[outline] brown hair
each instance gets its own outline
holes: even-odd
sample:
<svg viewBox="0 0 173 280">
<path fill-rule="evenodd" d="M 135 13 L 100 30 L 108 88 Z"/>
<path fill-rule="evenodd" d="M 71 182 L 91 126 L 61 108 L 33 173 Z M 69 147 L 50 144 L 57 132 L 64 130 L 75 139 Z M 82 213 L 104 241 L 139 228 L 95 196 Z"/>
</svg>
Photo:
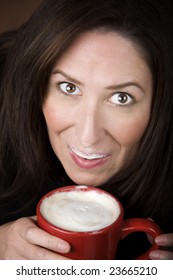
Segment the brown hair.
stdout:
<svg viewBox="0 0 173 280">
<path fill-rule="evenodd" d="M 80 0 L 44 0 L 38 9 L 26 23 L 19 30 L 4 69 L 4 77 L 1 88 L 0 123 L 1 138 L 0 143 L 0 178 L 1 194 L 0 203 L 1 207 L 13 200 L 24 199 L 29 202 L 54 173 L 59 177 L 64 174 L 61 165 L 55 157 L 50 146 L 42 110 L 42 106 L 50 73 L 55 62 L 80 33 L 90 30 L 102 28 L 113 30 L 134 41 L 141 47 L 148 58 L 153 75 L 154 85 L 154 94 L 151 118 L 149 125 L 143 137 L 137 154 L 132 164 L 126 169 L 117 174 L 103 187 L 119 197 L 130 215 L 151 216 L 164 227 L 168 223 L 170 214 L 173 208 L 172 192 L 172 162 L 173 150 L 172 146 L 173 138 L 172 118 L 173 112 L 173 87 L 172 83 L 173 65 L 173 58 L 172 19 L 170 15 L 158 1 L 146 0 L 112 0 L 100 1 L 94 0 L 90 1 Z"/>
</svg>

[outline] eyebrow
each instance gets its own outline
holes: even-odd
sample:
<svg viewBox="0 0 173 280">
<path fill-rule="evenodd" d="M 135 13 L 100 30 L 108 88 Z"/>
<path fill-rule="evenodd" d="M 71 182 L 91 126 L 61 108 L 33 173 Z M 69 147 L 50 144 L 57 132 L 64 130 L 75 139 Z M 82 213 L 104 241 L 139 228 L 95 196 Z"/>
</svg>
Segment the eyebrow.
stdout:
<svg viewBox="0 0 173 280">
<path fill-rule="evenodd" d="M 114 90 L 121 89 L 126 87 L 133 86 L 139 88 L 143 93 L 144 95 L 144 90 L 142 86 L 138 82 L 134 81 L 131 81 L 122 83 L 119 84 L 111 85 L 105 88 L 106 89 L 110 90 Z M 63 76 L 69 81 L 72 83 L 73 83 L 83 86 L 84 84 L 82 82 L 75 78 L 70 76 L 70 75 L 61 70 L 57 69 L 55 70 L 54 70 L 52 74 L 54 75 L 59 74 Z"/>
<path fill-rule="evenodd" d="M 58 70 L 58 69 L 54 71 L 53 72 L 52 74 L 54 75 L 59 74 L 63 75 L 66 79 L 73 83 L 80 85 L 84 85 L 84 84 L 80 82 L 80 81 L 75 78 L 72 77 L 66 73 L 61 70 Z"/>
</svg>

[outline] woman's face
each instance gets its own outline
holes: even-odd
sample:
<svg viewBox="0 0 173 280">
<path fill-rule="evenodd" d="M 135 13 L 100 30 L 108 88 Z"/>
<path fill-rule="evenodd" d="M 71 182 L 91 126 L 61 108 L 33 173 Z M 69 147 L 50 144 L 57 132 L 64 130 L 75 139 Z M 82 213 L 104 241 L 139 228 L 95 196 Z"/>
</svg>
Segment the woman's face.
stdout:
<svg viewBox="0 0 173 280">
<path fill-rule="evenodd" d="M 61 162 L 67 174 L 75 183 L 87 185 L 98 186 L 106 182 L 120 170 L 129 165 L 137 150 L 141 138 L 146 128 L 149 121 L 152 95 L 152 75 L 142 53 L 138 47 L 129 40 L 114 32 L 101 33 L 92 31 L 81 35 L 78 38 L 56 63 L 51 74 L 48 86 L 46 99 L 43 105 L 43 112 L 46 122 L 50 142 L 55 153 Z"/>
</svg>

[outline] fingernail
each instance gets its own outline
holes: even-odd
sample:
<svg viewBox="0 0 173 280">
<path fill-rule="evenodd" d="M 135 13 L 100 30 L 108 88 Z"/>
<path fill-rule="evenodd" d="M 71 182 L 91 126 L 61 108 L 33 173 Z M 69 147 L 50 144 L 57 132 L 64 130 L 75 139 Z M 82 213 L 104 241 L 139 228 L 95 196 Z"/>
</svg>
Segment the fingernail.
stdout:
<svg viewBox="0 0 173 280">
<path fill-rule="evenodd" d="M 70 251 L 70 247 L 68 243 L 58 243 L 58 251 L 64 253 L 68 253 Z"/>
<path fill-rule="evenodd" d="M 155 239 L 155 242 L 159 245 L 165 245 L 166 243 L 166 237 L 163 235 L 159 235 L 161 236 L 157 236 Z"/>
<path fill-rule="evenodd" d="M 151 251 L 149 255 L 150 259 L 155 260 L 159 259 L 160 258 L 160 254 L 159 251 L 155 250 L 156 251 Z"/>
</svg>

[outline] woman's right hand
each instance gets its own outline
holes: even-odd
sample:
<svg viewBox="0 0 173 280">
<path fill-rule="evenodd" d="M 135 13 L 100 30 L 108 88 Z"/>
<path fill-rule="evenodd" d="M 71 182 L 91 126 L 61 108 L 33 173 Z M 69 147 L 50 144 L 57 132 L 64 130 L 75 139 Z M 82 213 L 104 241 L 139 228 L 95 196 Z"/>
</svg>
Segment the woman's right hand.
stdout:
<svg viewBox="0 0 173 280">
<path fill-rule="evenodd" d="M 68 259 L 60 255 L 62 253 L 66 253 L 70 251 L 70 246 L 67 242 L 52 235 L 46 232 L 38 227 L 36 221 L 36 217 L 32 217 L 28 218 L 21 218 L 18 220 L 0 226 L 0 260 L 17 260 L 21 259 L 36 260 L 49 260 Z"/>
</svg>

